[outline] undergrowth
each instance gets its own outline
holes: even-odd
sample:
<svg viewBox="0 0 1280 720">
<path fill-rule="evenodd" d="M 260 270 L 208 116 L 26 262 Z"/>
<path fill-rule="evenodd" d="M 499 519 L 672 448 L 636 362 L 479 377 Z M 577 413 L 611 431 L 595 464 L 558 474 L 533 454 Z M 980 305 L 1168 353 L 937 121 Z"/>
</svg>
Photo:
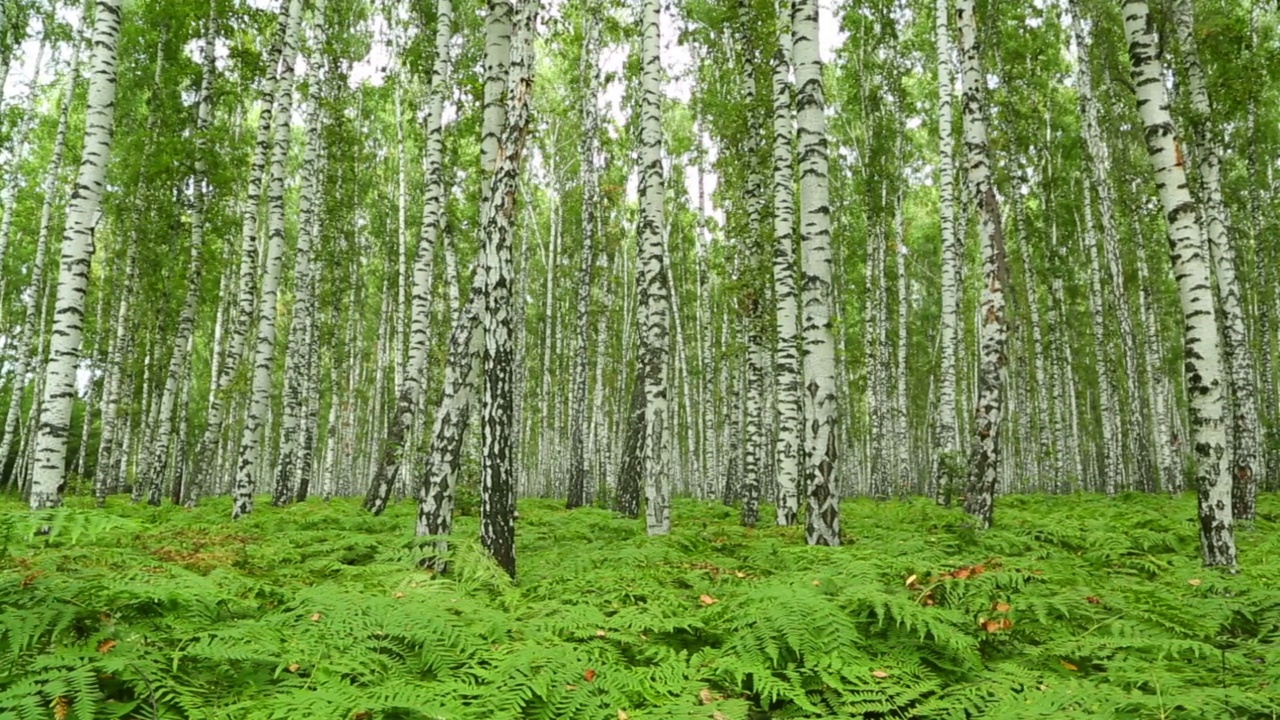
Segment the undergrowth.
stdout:
<svg viewBox="0 0 1280 720">
<path fill-rule="evenodd" d="M 1200 568 L 1192 499 L 1133 495 L 1110 501 L 1093 496 L 1001 498 L 995 530 L 974 533 L 962 514 L 924 502 L 849 501 L 843 509 L 845 548 L 806 548 L 799 528 L 742 529 L 731 508 L 677 501 L 670 537 L 645 538 L 642 524 L 591 507 L 569 512 L 546 500 L 522 502 L 518 539 L 520 582 L 513 586 L 469 539 L 458 543 L 450 576 L 434 576 L 418 569 L 411 504 L 372 518 L 354 501 L 311 502 L 279 510 L 267 507 L 233 525 L 226 500 L 211 500 L 195 511 L 131 506 L 121 497 L 99 511 L 80 504 L 37 519 L 9 499 L 0 506 L 0 718 L 69 718 L 383 720 L 543 718 L 549 720 L 804 718 L 1273 718 L 1280 715 L 1280 501 L 1263 497 L 1257 527 L 1239 533 L 1242 571 L 1233 577 Z M 475 537 L 475 518 L 460 518 L 459 538 Z M 52 524 L 52 536 L 32 534 L 42 524 Z"/>
</svg>

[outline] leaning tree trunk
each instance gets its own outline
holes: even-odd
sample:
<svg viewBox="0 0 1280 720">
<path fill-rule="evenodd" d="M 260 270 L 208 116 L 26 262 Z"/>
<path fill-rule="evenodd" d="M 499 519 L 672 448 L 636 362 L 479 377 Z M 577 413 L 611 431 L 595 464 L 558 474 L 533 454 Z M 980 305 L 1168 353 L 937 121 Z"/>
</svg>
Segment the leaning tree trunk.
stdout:
<svg viewBox="0 0 1280 720">
<path fill-rule="evenodd" d="M 1004 290 L 1009 280 L 999 206 L 992 180 L 986 129 L 984 102 L 986 77 L 981 67 L 973 0 L 957 0 L 956 9 L 960 33 L 960 48 L 963 64 L 962 74 L 964 131 L 964 143 L 968 152 L 968 184 L 980 214 L 979 233 L 983 273 L 979 335 L 979 355 L 978 394 L 974 415 L 976 435 L 970 455 L 965 510 L 976 518 L 982 527 L 991 527 L 996 483 L 999 476 L 1000 448 L 1000 427 L 1004 409 L 1004 389 L 1007 361 L 1006 349 L 1007 337 Z"/>
<path fill-rule="evenodd" d="M 75 394 L 75 379 L 83 330 L 84 304 L 94 247 L 94 236 L 113 139 L 116 84 L 117 43 L 121 25 L 121 4 L 119 0 L 96 0 L 83 155 L 74 190 L 69 203 L 62 247 L 49 359 L 46 369 L 39 425 L 35 448 L 35 462 L 30 504 L 33 511 L 54 507 L 60 504 L 66 469 L 66 448 Z"/>
<path fill-rule="evenodd" d="M 804 386 L 809 396 L 805 399 L 806 451 L 806 478 L 809 498 L 806 531 L 808 545 L 839 546 L 839 491 L 837 485 L 837 415 L 838 409 L 836 347 L 832 324 L 833 284 L 833 261 L 830 226 L 828 156 L 822 66 L 819 51 L 818 0 L 795 0 L 792 13 L 798 131 L 797 150 L 800 179 L 800 230 L 802 253 L 802 318 Z"/>
<path fill-rule="evenodd" d="M 1212 293 L 1210 262 L 1202 249 L 1197 208 L 1189 191 L 1182 153 L 1169 108 L 1163 73 L 1146 0 L 1124 0 L 1122 9 L 1139 115 L 1145 130 L 1144 135 L 1168 229 L 1172 263 L 1179 290 L 1184 323 L 1184 366 L 1191 421 L 1192 443 L 1196 456 L 1202 557 L 1206 565 L 1234 567 L 1236 562 L 1230 475 L 1226 460 L 1226 435 L 1220 343 Z"/>
<path fill-rule="evenodd" d="M 588 385 L 588 341 L 590 321 L 591 288 L 599 190 L 597 163 L 598 125 L 597 91 L 600 21 L 594 12 L 588 11 L 584 16 L 584 40 L 580 75 L 583 83 L 581 104 L 582 132 L 580 146 L 582 213 L 582 243 L 578 284 L 575 345 L 573 360 L 567 507 L 574 508 L 586 504 L 587 462 L 585 449 L 587 445 L 586 408 Z M 596 353 L 602 353 L 604 348 L 599 346 Z"/>
<path fill-rule="evenodd" d="M 284 175 L 290 139 L 294 65 L 297 55 L 297 38 L 301 21 L 301 0 L 290 0 L 273 115 L 275 124 L 267 195 L 268 213 L 268 244 L 258 308 L 258 318 L 253 366 L 251 403 L 242 432 L 233 495 L 232 519 L 236 519 L 252 511 L 258 463 L 260 459 L 266 415 L 269 409 L 276 337 L 277 298 L 282 268 L 285 239 Z"/>
<path fill-rule="evenodd" d="M 1249 347 L 1241 289 L 1236 270 L 1236 248 L 1228 226 L 1228 217 L 1223 197 L 1219 134 L 1212 122 L 1213 116 L 1194 31 L 1194 13 L 1191 0 L 1175 0 L 1174 22 L 1186 67 L 1188 93 L 1190 97 L 1191 142 L 1200 184 L 1204 226 L 1209 242 L 1223 323 L 1223 339 L 1230 384 L 1231 418 L 1230 431 L 1232 496 L 1233 514 L 1236 519 L 1250 521 L 1254 519 L 1257 491 L 1255 473 L 1258 455 L 1260 430 L 1254 395 L 1254 366 Z"/>
<path fill-rule="evenodd" d="M 641 349 L 639 357 L 645 388 L 643 458 L 647 532 L 652 536 L 670 533 L 670 458 L 663 437 L 668 419 L 668 377 L 669 295 L 664 268 L 666 260 L 663 238 L 665 207 L 662 156 L 661 77 L 662 71 L 659 40 L 659 0 L 642 0 L 639 20 L 642 34 L 640 92 L 639 169 L 638 271 L 644 305 L 639 312 Z"/>
</svg>

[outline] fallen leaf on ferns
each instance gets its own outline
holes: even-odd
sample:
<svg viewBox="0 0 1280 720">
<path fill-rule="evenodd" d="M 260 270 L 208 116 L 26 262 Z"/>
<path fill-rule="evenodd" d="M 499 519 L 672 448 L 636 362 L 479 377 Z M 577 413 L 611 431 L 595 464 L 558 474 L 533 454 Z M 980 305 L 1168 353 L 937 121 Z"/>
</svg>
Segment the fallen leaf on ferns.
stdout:
<svg viewBox="0 0 1280 720">
<path fill-rule="evenodd" d="M 113 639 L 106 639 L 97 645 L 97 652 L 105 654 L 109 652 L 117 645 L 117 641 Z"/>
<path fill-rule="evenodd" d="M 588 682 L 593 682 L 597 675 L 596 670 L 588 668 L 584 672 L 584 679 Z"/>
<path fill-rule="evenodd" d="M 1060 664 L 1066 669 L 1070 671 L 1077 671 L 1078 667 L 1071 663 L 1064 660 L 1060 660 Z"/>
<path fill-rule="evenodd" d="M 287 668 L 288 672 L 294 673 L 298 671 L 300 667 L 300 665 L 296 663 L 291 663 Z"/>
<path fill-rule="evenodd" d="M 970 569 L 966 568 L 960 568 L 960 569 L 953 571 L 952 575 L 955 579 L 962 580 L 967 579 L 971 573 Z"/>
<path fill-rule="evenodd" d="M 699 692 L 699 699 L 702 705 L 710 704 L 715 700 L 714 696 L 708 688 L 702 688 Z"/>
<path fill-rule="evenodd" d="M 1003 602 L 997 602 L 994 606 L 995 611 L 1003 613 L 1007 613 L 1011 610 L 1011 606 L 1007 603 Z"/>
<path fill-rule="evenodd" d="M 997 633 L 1000 629 L 1000 623 L 996 620 L 981 620 L 981 625 L 987 633 Z"/>
<path fill-rule="evenodd" d="M 629 715 L 623 710 L 619 709 L 617 712 L 617 720 L 629 720 Z"/>
<path fill-rule="evenodd" d="M 52 706 L 54 716 L 56 720 L 64 720 L 68 717 L 70 710 L 70 703 L 67 698 L 60 696 L 54 700 Z"/>
<path fill-rule="evenodd" d="M 907 578 L 905 582 L 906 587 L 911 588 L 916 582 L 919 576 L 913 574 Z"/>
<path fill-rule="evenodd" d="M 1097 605 L 1101 604 L 1102 601 L 1096 596 L 1086 596 L 1086 602 L 1090 604 Z"/>
<path fill-rule="evenodd" d="M 311 621 L 316 622 L 320 621 L 322 617 L 322 614 L 317 612 L 310 616 Z"/>
<path fill-rule="evenodd" d="M 595 634 L 597 638 L 605 638 L 607 635 L 606 631 L 602 629 L 598 629 Z"/>
<path fill-rule="evenodd" d="M 812 585 L 816 587 L 821 585 L 821 581 L 817 579 L 816 579 L 812 581 Z"/>
<path fill-rule="evenodd" d="M 574 691 L 578 689 L 578 686 L 573 684 L 566 684 L 565 689 L 568 691 Z"/>
<path fill-rule="evenodd" d="M 1200 586 L 1202 583 L 1202 579 L 1194 578 L 1190 580 L 1189 579 L 1188 584 L 1192 586 Z"/>
<path fill-rule="evenodd" d="M 712 715 L 712 720 L 728 720 L 728 717 L 720 711 L 714 711 Z"/>
<path fill-rule="evenodd" d="M 396 599 L 401 599 L 405 597 L 406 596 L 404 592 L 397 592 L 392 596 Z"/>
<path fill-rule="evenodd" d="M 713 605 L 719 601 L 715 598 L 707 594 L 703 594 L 699 597 L 701 604 L 708 606 Z"/>
<path fill-rule="evenodd" d="M 735 571 L 734 574 L 736 578 L 743 579 L 747 577 L 747 576 L 744 572 L 740 571 Z"/>
<path fill-rule="evenodd" d="M 877 678 L 882 679 L 889 677 L 889 673 L 883 670 L 876 670 L 871 673 L 873 677 Z"/>
</svg>

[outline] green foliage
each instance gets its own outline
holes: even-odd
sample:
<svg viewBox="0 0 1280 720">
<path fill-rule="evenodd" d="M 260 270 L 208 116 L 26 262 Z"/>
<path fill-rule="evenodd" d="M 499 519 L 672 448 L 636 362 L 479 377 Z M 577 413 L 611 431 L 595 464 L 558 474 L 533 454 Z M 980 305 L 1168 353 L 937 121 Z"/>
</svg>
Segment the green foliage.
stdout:
<svg viewBox="0 0 1280 720">
<path fill-rule="evenodd" d="M 372 518 L 353 501 L 311 502 L 226 523 L 225 499 L 195 509 L 133 507 L 114 500 L 104 512 L 76 507 L 34 518 L 10 502 L 0 517 L 0 718 L 594 718 L 833 718 L 1270 718 L 1280 709 L 1273 687 L 1280 683 L 1280 595 L 1276 588 L 1280 503 L 1264 496 L 1255 530 L 1241 534 L 1243 573 L 1230 577 L 1199 568 L 1191 499 L 1131 495 L 1112 502 L 1092 496 L 1003 498 L 996 530 L 975 536 L 962 515 L 925 501 L 846 504 L 847 546 L 836 550 L 804 546 L 800 528 L 741 529 L 732 510 L 715 504 L 678 503 L 673 535 L 647 539 L 638 523 L 592 507 L 565 513 L 553 500 L 521 505 L 521 582 L 514 587 L 472 542 L 459 541 L 448 578 L 419 571 L 409 503 Z M 475 520 L 463 517 L 459 535 L 473 537 Z"/>
</svg>

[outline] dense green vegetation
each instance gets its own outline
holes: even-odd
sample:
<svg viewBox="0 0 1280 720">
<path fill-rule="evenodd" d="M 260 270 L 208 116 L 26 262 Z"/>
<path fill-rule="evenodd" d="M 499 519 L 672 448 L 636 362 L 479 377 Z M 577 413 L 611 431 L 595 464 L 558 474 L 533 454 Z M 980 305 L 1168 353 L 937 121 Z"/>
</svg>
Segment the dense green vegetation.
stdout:
<svg viewBox="0 0 1280 720">
<path fill-rule="evenodd" d="M 462 507 L 452 572 L 446 578 L 421 571 L 409 503 L 372 517 L 349 498 L 269 508 L 228 524 L 229 498 L 212 499 L 193 510 L 135 505 L 116 497 L 100 512 L 84 497 L 39 518 L 10 498 L 1 507 L 0 608 L 0 718 L 514 718 L 581 719 L 707 718 L 1274 718 L 1280 708 L 1280 500 L 1262 496 L 1255 529 L 1240 533 L 1241 573 L 1228 576 L 1199 566 L 1193 498 L 1132 494 L 1112 500 L 1090 495 L 1005 497 L 994 529 L 977 534 L 964 514 L 923 501 L 846 502 L 843 548 L 806 547 L 799 527 L 740 528 L 736 511 L 717 504 L 677 501 L 672 535 L 646 538 L 643 523 L 590 507 L 569 514 L 550 501 L 523 501 L 518 542 L 523 574 L 517 586 L 476 545 L 475 508 Z M 33 532 L 51 521 L 50 537 Z"/>
</svg>

